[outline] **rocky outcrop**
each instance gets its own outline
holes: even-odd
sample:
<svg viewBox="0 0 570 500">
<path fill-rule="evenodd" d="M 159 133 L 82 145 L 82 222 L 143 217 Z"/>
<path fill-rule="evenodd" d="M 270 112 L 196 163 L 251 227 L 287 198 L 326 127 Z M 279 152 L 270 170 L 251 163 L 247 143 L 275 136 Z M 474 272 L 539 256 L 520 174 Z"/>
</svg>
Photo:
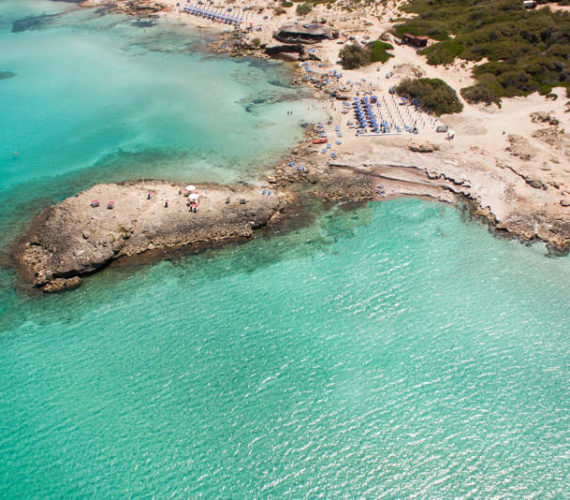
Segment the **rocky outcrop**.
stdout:
<svg viewBox="0 0 570 500">
<path fill-rule="evenodd" d="M 507 136 L 509 144 L 506 149 L 512 156 L 517 157 L 524 161 L 531 161 L 534 152 L 527 139 L 521 136 L 514 134 Z"/>
<path fill-rule="evenodd" d="M 541 142 L 550 146 L 562 153 L 567 157 L 570 157 L 570 137 L 557 125 L 538 130 L 533 133 L 532 137 L 537 139 Z"/>
<path fill-rule="evenodd" d="M 130 0 L 132 1 L 120 2 L 117 4 L 120 10 L 127 14 L 132 15 L 139 17 L 148 17 L 153 16 L 164 10 L 165 10 L 166 6 L 158 2 L 151 1 L 145 0 Z"/>
<path fill-rule="evenodd" d="M 177 249 L 197 250 L 251 237 L 255 230 L 270 223 L 292 196 L 250 187 L 201 186 L 194 194 L 198 196 L 196 213 L 189 212 L 187 192 L 179 186 L 166 182 L 146 182 L 98 185 L 47 210 L 37 218 L 18 242 L 14 251 L 16 262 L 26 281 L 45 292 L 63 291 L 79 286 L 82 276 L 92 273 L 106 266 L 114 260 L 148 253 L 158 254 Z"/>
<path fill-rule="evenodd" d="M 439 146 L 428 142 L 421 143 L 412 141 L 408 145 L 408 149 L 413 152 L 426 153 L 431 153 L 439 150 Z"/>
<path fill-rule="evenodd" d="M 550 125 L 555 126 L 559 124 L 559 120 L 555 117 L 550 114 L 550 113 L 542 111 L 530 113 L 530 118 L 532 123 L 547 123 Z"/>
</svg>

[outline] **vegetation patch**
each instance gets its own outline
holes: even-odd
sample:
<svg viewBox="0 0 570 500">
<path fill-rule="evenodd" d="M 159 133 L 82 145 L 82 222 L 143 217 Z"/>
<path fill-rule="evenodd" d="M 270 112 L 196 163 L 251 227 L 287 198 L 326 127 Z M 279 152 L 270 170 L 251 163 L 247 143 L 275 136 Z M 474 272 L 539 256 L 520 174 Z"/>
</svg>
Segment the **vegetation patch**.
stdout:
<svg viewBox="0 0 570 500">
<path fill-rule="evenodd" d="M 370 55 L 370 51 L 363 47 L 355 44 L 348 45 L 345 45 L 341 50 L 339 55 L 343 69 L 355 69 L 367 65 L 371 63 Z"/>
<path fill-rule="evenodd" d="M 304 4 L 299 4 L 296 9 L 296 14 L 300 16 L 304 16 L 308 14 L 312 11 L 312 7 L 311 5 L 307 3 L 302 3 Z"/>
<path fill-rule="evenodd" d="M 410 0 L 402 9 L 417 16 L 395 26 L 394 32 L 401 37 L 404 33 L 429 37 L 438 41 L 420 52 L 427 57 L 428 63 L 435 65 L 452 63 L 456 58 L 483 63 L 475 68 L 474 75 L 478 81 L 476 85 L 462 90 L 462 94 L 468 102 L 500 102 L 500 98 L 523 95 L 538 91 L 545 95 L 550 94 L 553 87 L 570 87 L 570 12 L 553 12 L 549 9 L 528 10 L 524 8 L 521 0 Z"/>
<path fill-rule="evenodd" d="M 499 104 L 500 100 L 498 92 L 493 88 L 489 86 L 482 84 L 476 84 L 476 85 L 468 87 L 461 89 L 461 94 L 466 101 L 472 104 L 482 102 L 486 104 L 490 104 L 495 103 Z"/>
<path fill-rule="evenodd" d="M 385 62 L 394 55 L 386 52 L 394 47 L 389 43 L 379 40 L 369 43 L 365 46 L 361 46 L 357 44 L 346 45 L 339 53 L 341 64 L 344 69 L 355 69 L 376 62 Z"/>
<path fill-rule="evenodd" d="M 396 91 L 399 95 L 407 97 L 418 102 L 421 109 L 427 112 L 437 115 L 456 113 L 462 112 L 463 106 L 454 90 L 442 80 L 425 78 L 413 79 L 403 79 L 403 81 L 397 86 Z"/>
<path fill-rule="evenodd" d="M 389 43 L 379 40 L 377 40 L 368 44 L 368 49 L 370 53 L 370 59 L 372 63 L 377 62 L 386 63 L 390 57 L 394 56 L 386 51 L 393 50 L 394 47 Z"/>
</svg>

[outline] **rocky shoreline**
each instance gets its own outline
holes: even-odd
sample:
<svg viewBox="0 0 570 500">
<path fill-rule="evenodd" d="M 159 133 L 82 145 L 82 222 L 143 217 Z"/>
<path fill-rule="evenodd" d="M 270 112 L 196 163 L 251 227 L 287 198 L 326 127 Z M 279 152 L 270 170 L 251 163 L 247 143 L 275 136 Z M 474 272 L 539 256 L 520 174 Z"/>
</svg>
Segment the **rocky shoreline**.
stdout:
<svg viewBox="0 0 570 500">
<path fill-rule="evenodd" d="M 348 154 L 337 160 L 323 160 L 318 151 L 320 147 L 311 144 L 312 135 L 309 131 L 307 142 L 291 150 L 291 157 L 305 168 L 300 172 L 285 163 L 277 167 L 268 180 L 281 188 L 291 185 L 304 185 L 315 196 L 332 201 L 384 201 L 397 197 L 415 197 L 455 205 L 467 206 L 472 216 L 488 224 L 495 234 L 515 237 L 524 242 L 544 241 L 551 255 L 565 256 L 570 252 L 570 218 L 559 189 L 538 187 L 526 178 L 508 168 L 501 168 L 495 173 L 484 164 L 485 158 L 475 157 L 461 161 L 446 148 L 415 139 L 398 141 L 378 148 L 369 155 L 365 152 L 358 154 Z M 539 202 L 544 206 L 550 206 L 552 213 L 536 209 Z M 381 162 L 373 158 L 387 158 Z M 376 186 L 382 186 L 380 193 Z"/>
<path fill-rule="evenodd" d="M 20 237 L 11 250 L 12 260 L 26 283 L 45 292 L 55 292 L 78 287 L 83 277 L 105 267 L 115 261 L 139 258 L 159 259 L 167 252 L 182 251 L 187 253 L 251 238 L 258 229 L 270 227 L 278 221 L 283 222 L 297 209 L 291 210 L 298 195 L 329 201 L 361 202 L 380 201 L 403 196 L 423 198 L 468 207 L 471 215 L 486 222 L 498 234 L 514 236 L 525 242 L 544 241 L 552 255 L 567 255 L 570 251 L 570 193 L 564 181 L 554 175 L 568 156 L 568 136 L 549 122 L 549 130 L 536 129 L 533 136 L 542 138 L 543 147 L 550 160 L 544 163 L 539 175 L 528 167 L 536 152 L 517 135 L 507 135 L 508 146 L 501 157 L 490 155 L 479 145 L 414 137 L 393 137 L 374 142 L 365 138 L 345 138 L 345 152 L 335 161 L 320 154 L 321 145 L 311 143 L 318 135 L 318 131 L 309 126 L 304 141 L 292 149 L 288 158 L 262 179 L 267 187 L 203 185 L 197 187 L 201 197 L 201 212 L 189 214 L 184 196 L 178 193 L 180 186 L 164 181 L 131 182 L 98 185 L 45 210 Z M 239 56 L 266 57 L 262 47 L 246 44 L 241 38 L 223 38 L 213 50 Z M 112 5 L 122 11 L 138 17 L 159 13 L 165 5 L 146 1 L 120 1 Z M 324 105 L 331 105 L 331 117 L 336 109 L 324 87 L 304 82 L 299 75 L 293 79 L 295 84 L 310 87 Z M 454 128 L 479 132 L 465 119 L 455 119 Z M 101 199 L 103 206 L 94 209 L 90 204 L 93 198 Z M 530 118 L 538 127 L 543 121 L 535 112 Z M 112 210 L 104 206 L 110 199 L 116 203 Z M 237 200 L 244 197 L 244 205 Z"/>
<path fill-rule="evenodd" d="M 190 253 L 249 239 L 261 228 L 270 228 L 276 224 L 287 226 L 291 218 L 300 216 L 294 208 L 299 196 L 316 200 L 353 203 L 388 200 L 397 197 L 415 197 L 466 207 L 471 216 L 488 224 L 497 235 L 509 235 L 525 242 L 544 241 L 551 255 L 567 255 L 570 250 L 570 222 L 562 218 L 554 219 L 531 212 L 520 212 L 502 219 L 483 203 L 466 172 L 459 175 L 439 171 L 435 166 L 445 164 L 441 158 L 431 158 L 430 166 L 420 166 L 421 162 L 408 163 L 347 161 L 323 161 L 312 143 L 316 132 L 309 128 L 304 142 L 292 149 L 290 157 L 295 160 L 282 163 L 263 179 L 264 187 L 241 184 L 235 186 L 205 185 L 196 186 L 200 199 L 200 211 L 189 214 L 184 188 L 177 184 L 158 180 L 97 185 L 46 210 L 36 218 L 11 249 L 12 261 L 25 282 L 44 292 L 57 292 L 79 287 L 84 276 L 97 272 L 116 260 L 158 260 L 172 252 Z M 426 144 L 412 144 L 405 158 L 417 160 L 417 150 L 435 152 Z M 102 204 L 97 209 L 90 206 L 95 198 Z M 111 199 L 115 204 L 111 210 L 105 207 Z"/>
<path fill-rule="evenodd" d="M 189 211 L 189 192 L 174 183 L 161 181 L 142 181 L 117 184 L 100 184 L 47 209 L 34 220 L 27 231 L 18 239 L 11 251 L 13 261 L 25 282 L 44 292 L 57 292 L 80 286 L 82 277 L 102 269 L 115 260 L 137 257 L 150 251 L 156 260 L 169 251 L 183 251 L 189 252 L 251 238 L 255 231 L 274 222 L 285 205 L 293 201 L 294 195 L 240 185 L 236 186 L 198 185 L 193 193 L 197 200 L 197 212 Z"/>
</svg>

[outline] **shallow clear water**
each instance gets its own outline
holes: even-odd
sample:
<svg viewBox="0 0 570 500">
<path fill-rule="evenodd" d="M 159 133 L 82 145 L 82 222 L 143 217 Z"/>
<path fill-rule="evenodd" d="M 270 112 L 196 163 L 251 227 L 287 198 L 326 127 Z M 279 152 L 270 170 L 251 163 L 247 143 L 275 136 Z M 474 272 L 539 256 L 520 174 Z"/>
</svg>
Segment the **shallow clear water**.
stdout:
<svg viewBox="0 0 570 500">
<path fill-rule="evenodd" d="M 533 494 L 551 498 L 567 494 L 568 429 L 570 425 L 568 387 L 570 260 L 545 258 L 543 249 L 494 238 L 479 224 L 465 223 L 454 209 L 407 199 L 321 218 L 319 223 L 289 235 L 137 269 L 115 269 L 93 278 L 73 294 L 20 300 L 16 309 L 4 317 L 0 353 L 0 452 L 0 488 L 7 496 L 51 494 L 65 496 L 198 495 L 233 497 L 270 496 L 424 496 L 435 497 L 504 495 L 519 498 Z"/>
<path fill-rule="evenodd" d="M 54 296 L 32 296 L 16 291 L 10 271 L 0 273 L 0 496 L 8 498 L 164 496 L 251 497 L 453 497 L 562 498 L 568 495 L 570 339 L 570 260 L 546 258 L 543 245 L 528 246 L 491 236 L 484 226 L 464 219 L 454 208 L 413 200 L 396 200 L 347 211 L 339 207 L 319 216 L 313 225 L 292 233 L 142 267 L 107 269 L 73 292 Z M 69 170 L 38 169 L 22 154 L 27 174 L 7 176 L 6 194 L 46 188 L 54 198 L 89 182 L 89 175 L 127 175 L 134 170 L 122 157 L 117 163 L 71 162 Z M 196 60 L 197 67 L 221 64 L 261 73 L 257 82 L 236 84 L 236 92 L 267 85 L 267 71 L 233 62 Z M 220 169 L 230 175 L 242 176 L 244 171 L 220 161 Z M 247 134 L 260 133 L 254 118 L 243 126 Z M 5 227 L 17 226 L 17 214 L 3 215 Z M 160 176 L 162 161 L 148 160 L 148 168 Z M 93 21 L 82 21 L 77 29 L 82 37 Z M 266 144 L 251 156 L 270 154 Z M 260 119 L 272 110 L 269 106 L 258 109 Z M 38 197 L 26 214 L 43 205 Z M 16 78 L 0 81 L 0 90 Z M 34 9 L 44 2 L 29 2 Z"/>
<path fill-rule="evenodd" d="M 4 0 L 0 5 L 0 71 L 15 75 L 0 82 L 0 191 L 8 209 L 24 211 L 37 198 L 59 199 L 101 181 L 157 177 L 192 182 L 207 180 L 220 182 L 253 181 L 303 135 L 303 124 L 325 118 L 315 101 L 303 98 L 303 91 L 289 86 L 290 75 L 282 65 L 257 61 L 239 61 L 204 55 L 196 49 L 204 46 L 214 35 L 194 32 L 172 23 L 161 22 L 150 28 L 137 27 L 131 18 L 82 9 L 64 3 Z M 2 219 L 14 219 L 14 213 L 2 213 Z"/>
</svg>

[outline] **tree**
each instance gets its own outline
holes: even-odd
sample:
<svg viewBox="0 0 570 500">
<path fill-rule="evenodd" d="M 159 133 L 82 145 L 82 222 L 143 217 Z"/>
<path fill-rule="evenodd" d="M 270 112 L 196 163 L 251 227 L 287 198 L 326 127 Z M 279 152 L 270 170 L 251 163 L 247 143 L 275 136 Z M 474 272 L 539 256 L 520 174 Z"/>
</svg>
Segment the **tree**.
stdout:
<svg viewBox="0 0 570 500">
<path fill-rule="evenodd" d="M 427 78 L 411 79 L 403 79 L 396 89 L 396 92 L 400 95 L 413 99 L 417 99 L 421 108 L 426 111 L 438 115 L 462 112 L 463 105 L 460 101 L 455 91 L 446 83 L 439 79 L 431 79 Z"/>
<path fill-rule="evenodd" d="M 340 51 L 339 55 L 341 60 L 341 64 L 344 69 L 355 69 L 365 65 L 370 64 L 371 58 L 370 51 L 364 48 L 354 44 L 352 45 L 347 45 Z"/>
</svg>

